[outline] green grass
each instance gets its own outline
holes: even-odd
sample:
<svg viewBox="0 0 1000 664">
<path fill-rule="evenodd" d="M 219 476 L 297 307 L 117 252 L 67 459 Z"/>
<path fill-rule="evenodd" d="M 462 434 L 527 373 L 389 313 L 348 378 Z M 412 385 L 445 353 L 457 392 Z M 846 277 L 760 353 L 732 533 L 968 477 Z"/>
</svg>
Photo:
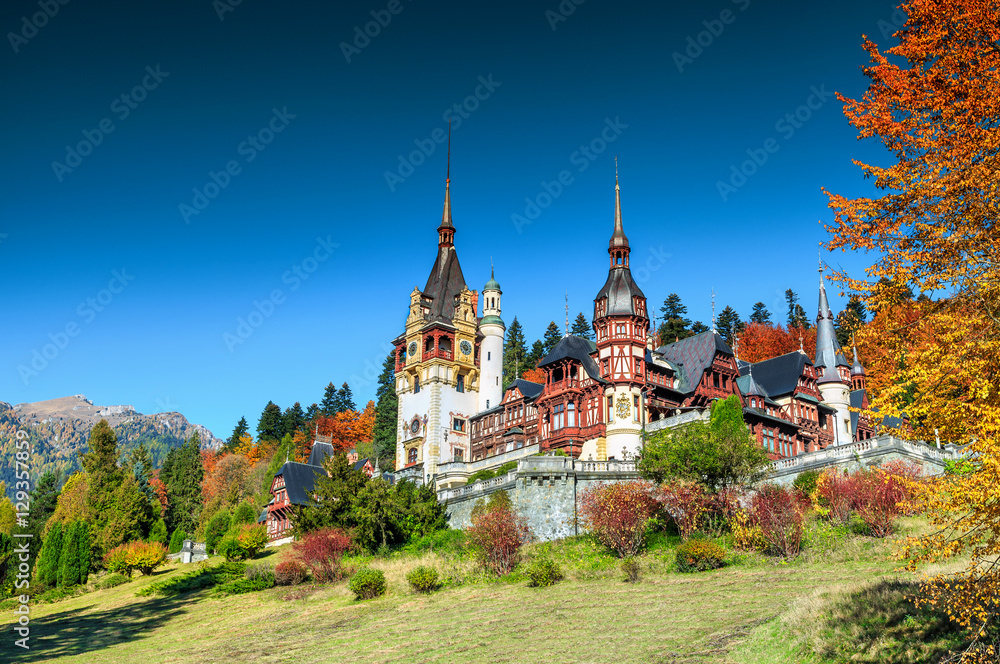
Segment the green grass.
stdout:
<svg viewBox="0 0 1000 664">
<path fill-rule="evenodd" d="M 547 558 L 559 564 L 567 579 L 548 588 L 528 588 L 526 576 L 519 570 L 499 580 L 485 578 L 465 549 L 452 540 L 440 551 L 347 559 L 348 565 L 383 570 L 389 584 L 386 597 L 356 602 L 345 581 L 333 585 L 284 587 L 215 599 L 208 588 L 171 596 L 136 597 L 139 590 L 189 573 L 191 566 L 174 565 L 123 585 L 32 607 L 32 650 L 18 651 L 8 638 L 0 647 L 0 661 L 117 664 L 121 662 L 454 662 L 715 662 L 731 664 L 816 663 L 843 661 L 848 652 L 868 652 L 871 657 L 899 652 L 897 659 L 862 659 L 857 661 L 913 662 L 934 660 L 905 657 L 910 642 L 931 644 L 911 657 L 925 656 L 955 640 L 947 626 L 907 609 L 904 598 L 912 578 L 893 573 L 885 542 L 841 532 L 818 530 L 811 540 L 814 546 L 790 564 L 757 555 L 730 553 L 722 570 L 682 575 L 673 570 L 675 537 L 655 535 L 642 559 L 643 572 L 640 584 L 623 583 L 620 562 L 587 536 L 527 546 L 524 562 Z M 404 576 L 418 565 L 434 566 L 441 574 L 445 587 L 428 595 L 412 592 Z M 860 580 L 902 578 L 869 592 Z M 863 650 L 889 628 L 897 646 L 882 638 L 880 650 Z M 267 550 L 265 560 L 273 565 L 288 551 Z M 9 636 L 10 613 L 0 614 L 0 629 Z"/>
</svg>

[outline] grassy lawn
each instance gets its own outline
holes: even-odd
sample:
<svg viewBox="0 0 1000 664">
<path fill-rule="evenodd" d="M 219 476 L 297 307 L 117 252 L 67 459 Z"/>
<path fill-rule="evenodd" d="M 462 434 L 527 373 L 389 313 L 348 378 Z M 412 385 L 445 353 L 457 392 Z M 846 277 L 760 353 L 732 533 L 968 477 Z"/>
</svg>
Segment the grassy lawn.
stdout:
<svg viewBox="0 0 1000 664">
<path fill-rule="evenodd" d="M 838 605 L 829 598 L 865 588 L 868 581 L 884 577 L 911 578 L 893 573 L 885 542 L 863 537 L 814 535 L 814 545 L 789 565 L 757 555 L 736 554 L 724 569 L 686 576 L 673 571 L 673 542 L 661 538 L 644 557 L 643 581 L 635 585 L 624 583 L 617 562 L 586 537 L 529 546 L 525 557 L 550 556 L 561 565 L 568 579 L 550 588 L 530 589 L 519 573 L 492 583 L 479 574 L 471 560 L 431 553 L 354 561 L 384 570 L 390 584 L 388 596 L 365 602 L 354 601 L 344 582 L 327 586 L 296 586 L 222 598 L 208 597 L 204 590 L 173 597 L 135 597 L 141 587 L 190 570 L 178 565 L 118 587 L 32 607 L 31 651 L 13 648 L 8 610 L 0 614 L 4 637 L 0 650 L 4 662 L 148 663 L 153 662 L 537 662 L 723 662 L 730 663 L 840 661 L 848 653 L 821 650 L 825 659 L 805 654 L 812 643 L 838 644 L 851 641 L 822 635 L 823 623 L 814 614 L 826 612 L 861 626 L 853 638 L 870 640 L 881 619 L 850 610 L 852 597 Z M 456 581 L 430 596 L 411 593 L 405 581 L 405 572 L 419 564 L 432 564 Z M 914 639 L 928 626 L 905 613 L 891 619 L 908 624 Z M 261 559 L 274 563 L 288 552 L 270 549 Z M 801 627 L 811 621 L 819 626 L 811 630 Z M 903 586 L 882 589 L 890 595 Z"/>
</svg>

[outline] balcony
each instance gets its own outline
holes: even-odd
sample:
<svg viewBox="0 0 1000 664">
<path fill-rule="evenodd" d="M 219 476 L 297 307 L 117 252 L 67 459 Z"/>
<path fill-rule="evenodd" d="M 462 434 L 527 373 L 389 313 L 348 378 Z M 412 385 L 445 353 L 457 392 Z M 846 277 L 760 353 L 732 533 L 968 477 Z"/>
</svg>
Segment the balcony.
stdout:
<svg viewBox="0 0 1000 664">
<path fill-rule="evenodd" d="M 444 350 L 436 349 L 438 350 L 424 351 L 422 354 L 420 359 L 424 361 L 437 358 L 447 360 L 449 361 L 453 359 L 453 353 L 449 350 Z"/>
</svg>

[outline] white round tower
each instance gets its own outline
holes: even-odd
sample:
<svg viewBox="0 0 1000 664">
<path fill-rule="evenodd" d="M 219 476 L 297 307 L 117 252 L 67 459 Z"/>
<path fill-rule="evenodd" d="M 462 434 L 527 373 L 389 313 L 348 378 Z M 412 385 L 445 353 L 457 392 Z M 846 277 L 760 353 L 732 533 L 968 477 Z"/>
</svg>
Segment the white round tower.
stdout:
<svg viewBox="0 0 1000 664">
<path fill-rule="evenodd" d="M 494 278 L 491 267 L 491 277 L 482 290 L 483 316 L 480 322 L 480 330 L 484 336 L 480 348 L 480 363 L 481 383 L 479 393 L 479 412 L 495 407 L 500 404 L 503 393 L 503 359 L 504 341 L 506 328 L 501 316 L 501 298 L 502 292 L 498 283 Z"/>
</svg>

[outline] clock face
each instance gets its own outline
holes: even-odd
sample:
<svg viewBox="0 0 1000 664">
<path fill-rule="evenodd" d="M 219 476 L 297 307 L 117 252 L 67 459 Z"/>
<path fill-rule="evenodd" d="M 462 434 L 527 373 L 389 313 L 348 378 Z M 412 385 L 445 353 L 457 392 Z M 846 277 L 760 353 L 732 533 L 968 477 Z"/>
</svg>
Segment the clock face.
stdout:
<svg viewBox="0 0 1000 664">
<path fill-rule="evenodd" d="M 631 412 L 631 406 L 627 395 L 622 394 L 617 401 L 616 409 L 618 418 L 623 419 L 627 419 Z"/>
<path fill-rule="evenodd" d="M 419 419 L 415 418 L 411 423 L 410 427 L 411 433 L 416 434 L 418 433 L 420 427 L 420 423 Z"/>
<path fill-rule="evenodd" d="M 408 353 L 411 357 L 415 357 L 417 353 L 417 343 L 415 342 L 411 342 L 408 348 Z"/>
<path fill-rule="evenodd" d="M 462 340 L 460 344 L 460 349 L 463 354 L 468 355 L 472 352 L 472 346 L 470 342 L 466 340 Z"/>
</svg>

